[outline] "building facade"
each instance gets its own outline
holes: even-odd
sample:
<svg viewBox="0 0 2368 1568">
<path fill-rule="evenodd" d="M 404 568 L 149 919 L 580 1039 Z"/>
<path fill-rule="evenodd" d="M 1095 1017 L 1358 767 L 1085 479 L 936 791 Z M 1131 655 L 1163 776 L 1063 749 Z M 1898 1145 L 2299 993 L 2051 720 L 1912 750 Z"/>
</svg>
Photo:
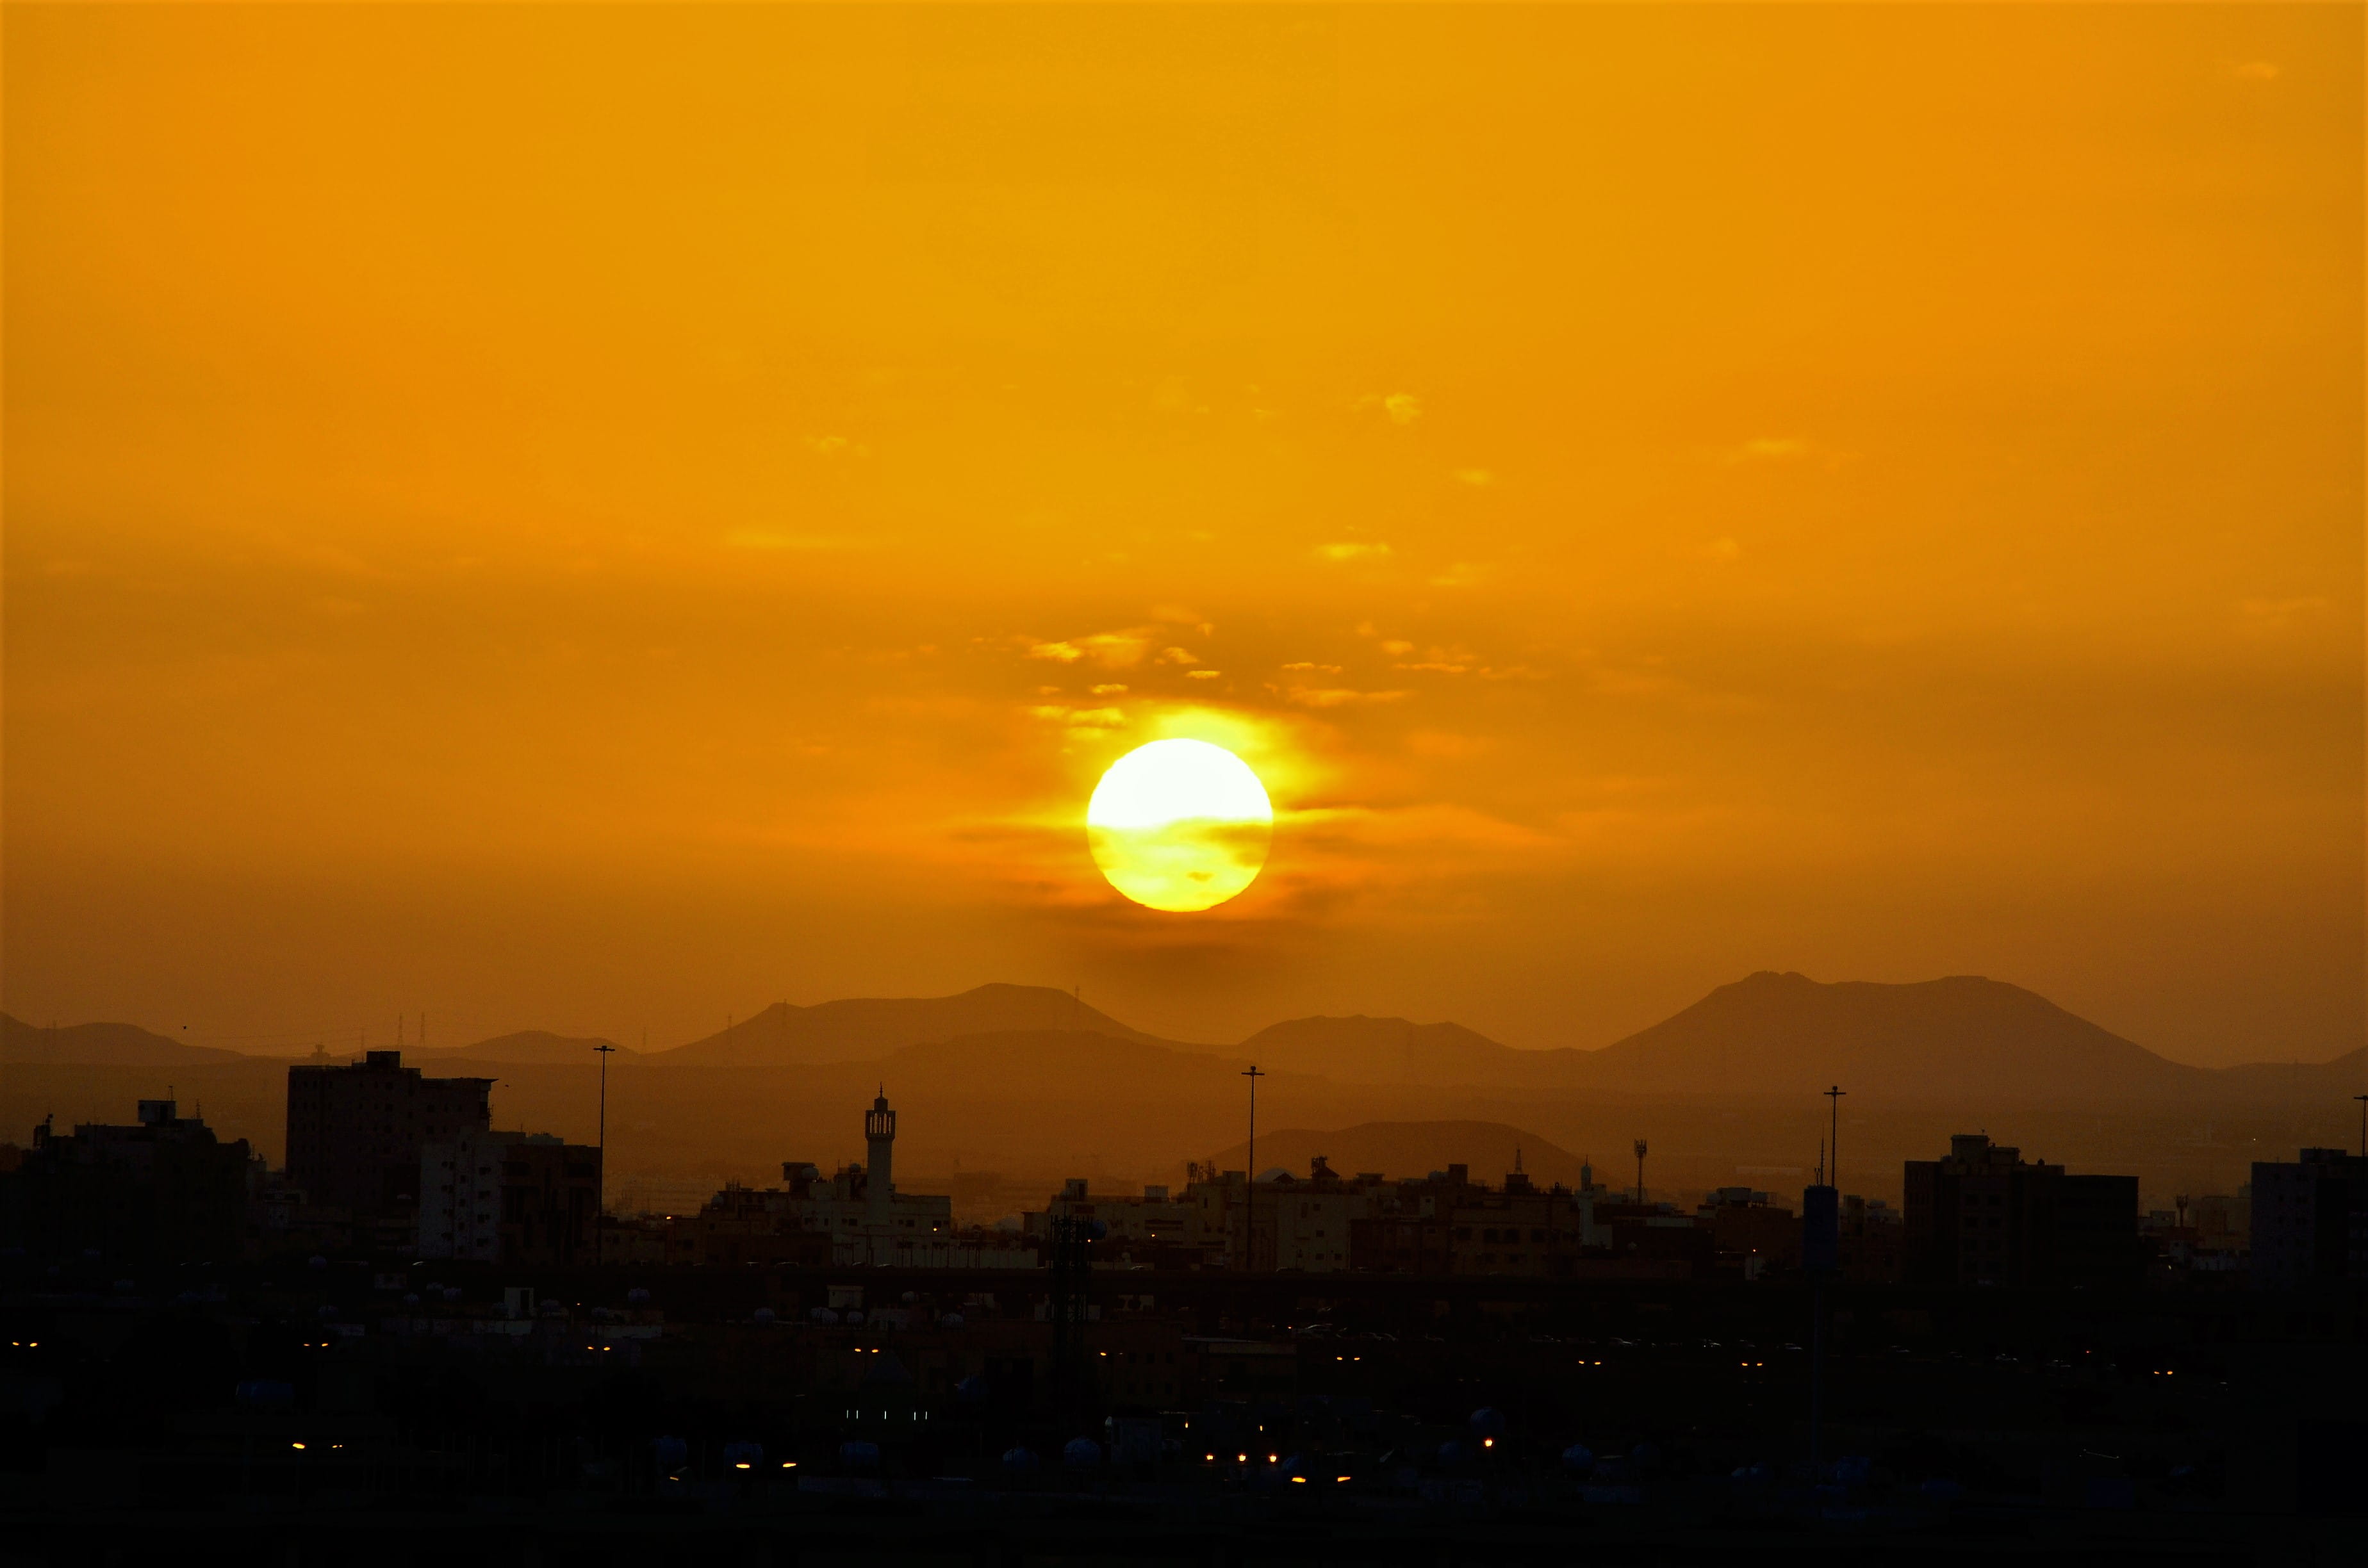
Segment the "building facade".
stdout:
<svg viewBox="0 0 2368 1568">
<path fill-rule="evenodd" d="M 417 1252 L 419 1256 L 538 1265 L 570 1265 L 595 1262 L 602 1154 L 597 1146 L 568 1144 L 554 1135 L 472 1131 L 423 1149 L 417 1180 Z"/>
<path fill-rule="evenodd" d="M 2250 1217 L 2250 1280 L 2256 1288 L 2283 1290 L 2368 1282 L 2368 1159 L 2336 1149 L 2304 1148 L 2295 1162 L 2257 1162 L 2252 1166 Z"/>
<path fill-rule="evenodd" d="M 490 1129 L 490 1078 L 427 1078 L 418 1068 L 402 1066 L 399 1051 L 375 1051 L 356 1064 L 301 1064 L 289 1069 L 286 1175 L 313 1203 L 346 1210 L 360 1220 L 411 1209 L 416 1203 L 425 1146 Z"/>
<path fill-rule="evenodd" d="M 1908 1284 L 2090 1286 L 2135 1284 L 2143 1277 L 2144 1258 L 2137 1238 L 2137 1184 L 2135 1176 L 2068 1175 L 2064 1166 L 2021 1160 L 2019 1149 L 1995 1144 L 1984 1134 L 1952 1136 L 1950 1156 L 1942 1160 L 1906 1162 L 1902 1268 Z"/>
</svg>

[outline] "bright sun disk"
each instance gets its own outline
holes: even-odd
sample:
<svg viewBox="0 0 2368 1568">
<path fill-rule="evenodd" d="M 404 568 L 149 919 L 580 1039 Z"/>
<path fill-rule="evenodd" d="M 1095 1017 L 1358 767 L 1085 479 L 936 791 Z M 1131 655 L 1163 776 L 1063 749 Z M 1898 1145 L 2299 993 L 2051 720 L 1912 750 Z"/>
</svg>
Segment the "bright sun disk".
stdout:
<svg viewBox="0 0 2368 1568">
<path fill-rule="evenodd" d="M 1088 846 L 1097 864 L 1112 886 L 1130 900 L 1155 909 L 1186 913 L 1208 908 L 1236 896 L 1257 878 L 1267 858 L 1272 833 L 1272 805 L 1257 774 L 1234 752 L 1204 741 L 1169 738 L 1147 744 L 1120 757 L 1103 775 L 1089 802 L 1087 815 Z"/>
</svg>

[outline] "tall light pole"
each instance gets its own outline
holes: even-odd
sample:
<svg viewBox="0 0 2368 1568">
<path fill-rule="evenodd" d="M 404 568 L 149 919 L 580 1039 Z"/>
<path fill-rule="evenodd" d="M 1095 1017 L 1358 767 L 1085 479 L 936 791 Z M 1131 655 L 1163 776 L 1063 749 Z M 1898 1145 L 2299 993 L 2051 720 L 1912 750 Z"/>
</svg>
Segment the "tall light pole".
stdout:
<svg viewBox="0 0 2368 1568">
<path fill-rule="evenodd" d="M 2362 1155 L 2368 1158 L 2368 1093 L 2351 1096 L 2362 1104 Z"/>
<path fill-rule="evenodd" d="M 1838 1121 L 1839 1101 L 1847 1092 L 1836 1085 L 1824 1092 L 1829 1100 L 1830 1117 L 1827 1175 L 1827 1184 L 1839 1190 Z"/>
<path fill-rule="evenodd" d="M 1241 1074 L 1249 1080 L 1248 1149 L 1246 1188 L 1244 1267 L 1246 1272 L 1254 1267 L 1254 1204 L 1257 1172 L 1255 1156 L 1256 1085 L 1258 1078 L 1264 1075 L 1254 1062 Z"/>
<path fill-rule="evenodd" d="M 596 1267 L 605 1264 L 605 1110 L 608 1056 L 618 1049 L 603 1039 L 592 1048 L 599 1055 L 598 1174 L 597 1180 L 595 1221 L 596 1232 Z"/>
<path fill-rule="evenodd" d="M 1640 1138 L 1634 1141 L 1634 1151 L 1637 1163 L 1637 1190 L 1636 1202 L 1639 1207 L 1644 1206 L 1645 1190 L 1644 1174 L 1645 1161 L 1648 1149 L 1647 1141 Z"/>
<path fill-rule="evenodd" d="M 1829 1101 L 1829 1135 L 1827 1144 L 1823 1184 L 1804 1194 L 1804 1262 L 1812 1285 L 1812 1332 L 1810 1378 L 1809 1448 L 1812 1465 L 1822 1463 L 1823 1387 L 1827 1340 L 1827 1286 L 1839 1263 L 1839 1184 L 1838 1130 L 1839 1098 L 1847 1093 L 1835 1085 L 1824 1092 Z"/>
</svg>

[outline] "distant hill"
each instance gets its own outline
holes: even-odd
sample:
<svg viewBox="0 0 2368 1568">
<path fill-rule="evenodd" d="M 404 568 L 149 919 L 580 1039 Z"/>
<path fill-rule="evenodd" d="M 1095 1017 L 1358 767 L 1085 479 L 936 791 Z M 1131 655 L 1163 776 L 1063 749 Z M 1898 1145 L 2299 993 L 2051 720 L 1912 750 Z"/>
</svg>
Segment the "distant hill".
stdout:
<svg viewBox="0 0 2368 1568">
<path fill-rule="evenodd" d="M 968 1036 L 1036 1030 L 1076 1031 L 1126 1040 L 1151 1042 L 1154 1038 L 1121 1023 L 1063 991 L 1051 988 L 995 983 L 947 997 L 907 999 L 849 999 L 801 1007 L 780 1002 L 715 1035 L 671 1050 L 648 1053 L 650 1062 L 666 1065 L 776 1065 L 876 1061 L 912 1045 Z"/>
<path fill-rule="evenodd" d="M 29 1025 L 6 1014 L 0 1014 L 0 1063 L 69 1064 L 97 1066 L 162 1066 L 222 1064 L 244 1060 L 238 1052 L 185 1043 L 127 1023 L 90 1023 L 47 1028 Z"/>
<path fill-rule="evenodd" d="M 2018 986 L 1972 975 L 1899 984 L 1815 982 L 1798 973 L 1762 971 L 1719 988 L 1677 1015 L 1592 1054 L 1596 1085 L 1626 1092 L 1792 1096 L 1812 1095 L 1833 1083 L 1867 1098 L 2117 1103 L 2123 1096 L 2207 1092 L 2220 1074 L 2164 1059 Z"/>
<path fill-rule="evenodd" d="M 598 1038 L 564 1037 L 546 1031 L 529 1030 L 501 1036 L 465 1046 L 404 1050 L 404 1063 L 435 1069 L 458 1061 L 598 1067 L 600 1062 L 595 1047 L 608 1043 L 613 1051 L 612 1065 L 647 1058 L 643 1053 Z"/>
<path fill-rule="evenodd" d="M 1256 1159 L 1261 1172 L 1280 1167 L 1301 1178 L 1308 1175 L 1315 1155 L 1325 1155 L 1331 1169 L 1345 1177 L 1371 1171 L 1392 1178 L 1417 1177 L 1458 1163 L 1469 1165 L 1472 1178 L 1495 1184 L 1514 1168 L 1517 1156 L 1524 1172 L 1541 1187 L 1556 1182 L 1577 1187 L 1584 1160 L 1539 1135 L 1499 1122 L 1467 1120 L 1369 1122 L 1332 1131 L 1282 1129 L 1258 1136 Z M 1247 1169 L 1248 1151 L 1246 1140 L 1210 1156 L 1220 1169 Z M 1618 1173 L 1598 1165 L 1594 1175 L 1599 1182 L 1616 1181 Z"/>
<path fill-rule="evenodd" d="M 2368 1089 L 2368 1051 L 2320 1063 L 2258 1063 L 2212 1070 L 2170 1062 L 2018 985 L 1963 975 L 1913 983 L 1819 983 L 1800 974 L 1762 971 L 1719 988 L 1668 1019 L 1598 1051 L 1513 1049 L 1453 1023 L 1418 1024 L 1396 1017 L 1316 1017 L 1270 1026 L 1233 1050 L 1266 1067 L 1319 1075 L 1336 1082 L 1434 1086 L 1577 1090 L 1622 1097 L 1683 1096 L 1797 1100 L 1837 1083 L 1861 1100 L 2117 1106 L 2126 1100 L 2266 1099 Z"/>
<path fill-rule="evenodd" d="M 1145 1137 L 1156 1128 L 1227 1128 L 1246 1089 L 1237 1074 L 1252 1060 L 1266 1070 L 1260 1108 L 1302 1125 L 1416 1115 L 1519 1119 L 1567 1131 L 1578 1108 L 1670 1100 L 1767 1101 L 1808 1108 L 1829 1083 L 1850 1091 L 1844 1113 L 1879 1104 L 1924 1106 L 1977 1115 L 1992 1108 L 2046 1106 L 2085 1111 L 2282 1106 L 2340 1103 L 2368 1087 L 2368 1051 L 2318 1063 L 2260 1063 L 2211 1070 L 2171 1062 L 2016 985 L 1968 975 L 1906 984 L 1820 982 L 1766 971 L 1718 988 L 1671 1017 L 1599 1051 L 1514 1049 L 1457 1024 L 1359 1016 L 1304 1017 L 1272 1025 L 1233 1047 L 1158 1040 L 1052 988 L 991 984 L 943 998 L 842 1000 L 803 1008 L 780 1004 L 709 1038 L 668 1051 L 618 1051 L 609 1065 L 646 1080 L 681 1069 L 799 1069 L 777 1081 L 785 1095 L 828 1082 L 846 1094 L 886 1079 L 892 1096 L 964 1096 L 1020 1121 L 994 1132 L 1026 1139 L 1031 1105 L 1058 1103 L 1078 1126 L 1109 1128 L 1139 1114 Z M 85 1024 L 45 1030 L 0 1015 L 0 1066 L 148 1069 L 292 1061 L 193 1045 L 128 1024 Z M 552 1083 L 590 1078 L 597 1040 L 528 1030 L 458 1047 L 404 1050 L 405 1062 L 432 1073 L 468 1073 L 470 1063 L 553 1070 Z M 768 1116 L 785 1113 L 780 1096 L 765 1088 Z M 1190 1152 L 1170 1143 L 1157 1161 Z M 1079 1134 L 1068 1147 L 1101 1148 Z"/>
<path fill-rule="evenodd" d="M 1580 1085 L 1590 1081 L 1592 1053 L 1571 1050 L 1520 1050 L 1504 1045 L 1455 1023 L 1417 1024 L 1402 1017 L 1310 1017 L 1269 1026 L 1234 1048 L 1236 1053 L 1267 1068 L 1304 1073 L 1347 1082 L 1449 1086 L 1477 1085 L 1535 1086 Z"/>
<path fill-rule="evenodd" d="M 916 1088 L 1023 1100 L 1032 1096 L 1137 1098 L 1204 1092 L 1230 1103 L 1246 1092 L 1238 1075 L 1246 1062 L 1211 1055 L 1202 1049 L 1143 1039 L 1125 1039 L 1081 1029 L 1043 1029 L 980 1034 L 907 1047 L 882 1060 L 875 1070 L 893 1096 Z"/>
<path fill-rule="evenodd" d="M 2212 1071 L 2211 1075 L 2216 1085 L 2233 1096 L 2259 1099 L 2266 1097 L 2347 1099 L 2368 1089 L 2368 1047 L 2324 1062 L 2249 1062 Z"/>
</svg>

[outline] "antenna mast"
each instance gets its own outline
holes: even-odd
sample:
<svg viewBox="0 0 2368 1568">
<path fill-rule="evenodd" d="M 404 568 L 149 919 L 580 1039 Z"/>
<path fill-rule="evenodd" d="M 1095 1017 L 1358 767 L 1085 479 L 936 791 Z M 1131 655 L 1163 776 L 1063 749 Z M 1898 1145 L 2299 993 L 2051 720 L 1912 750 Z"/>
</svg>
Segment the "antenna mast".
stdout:
<svg viewBox="0 0 2368 1568">
<path fill-rule="evenodd" d="M 1254 1218 L 1255 1185 L 1257 1175 L 1255 1156 L 1256 1086 L 1258 1079 L 1264 1075 L 1254 1062 L 1242 1075 L 1249 1079 L 1248 1154 L 1246 1178 L 1244 1267 L 1246 1272 L 1254 1267 L 1255 1244 Z"/>
<path fill-rule="evenodd" d="M 602 1039 L 591 1048 L 599 1055 L 598 1168 L 597 1176 L 595 1214 L 596 1234 L 596 1267 L 605 1262 L 605 1111 L 608 1059 L 618 1048 Z"/>
</svg>

